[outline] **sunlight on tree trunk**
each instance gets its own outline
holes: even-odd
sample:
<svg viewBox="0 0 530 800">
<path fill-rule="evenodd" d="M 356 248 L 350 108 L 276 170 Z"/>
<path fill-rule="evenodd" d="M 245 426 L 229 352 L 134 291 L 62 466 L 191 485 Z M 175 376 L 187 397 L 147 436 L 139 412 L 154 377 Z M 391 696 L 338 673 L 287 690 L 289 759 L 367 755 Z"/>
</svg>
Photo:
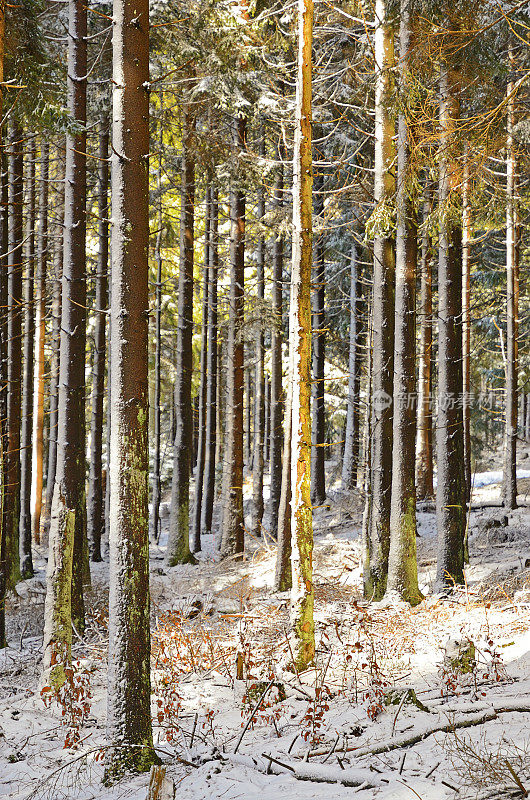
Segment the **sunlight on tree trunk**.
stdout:
<svg viewBox="0 0 530 800">
<path fill-rule="evenodd" d="M 298 69 L 296 91 L 296 121 L 293 164 L 293 220 L 292 261 L 289 328 L 290 346 L 291 453 L 291 564 L 292 570 L 291 617 L 294 639 L 294 660 L 297 669 L 303 669 L 312 662 L 315 650 L 313 610 L 314 596 L 312 567 L 313 551 L 312 511 L 310 494 L 311 476 L 311 279 L 312 257 L 312 186 L 313 182 L 312 161 L 312 64 L 313 0 L 298 0 Z"/>
</svg>

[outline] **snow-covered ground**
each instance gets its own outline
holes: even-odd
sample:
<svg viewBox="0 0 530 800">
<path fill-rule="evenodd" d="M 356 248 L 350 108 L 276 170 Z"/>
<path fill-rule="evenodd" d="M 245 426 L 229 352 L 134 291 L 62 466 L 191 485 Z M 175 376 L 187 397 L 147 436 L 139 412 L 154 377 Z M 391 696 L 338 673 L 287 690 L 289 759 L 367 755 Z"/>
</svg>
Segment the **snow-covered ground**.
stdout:
<svg viewBox="0 0 530 800">
<path fill-rule="evenodd" d="M 466 589 L 449 601 L 432 595 L 436 548 L 434 513 L 425 510 L 418 513 L 418 557 L 424 602 L 412 610 L 399 604 L 364 604 L 361 597 L 359 554 L 361 499 L 332 491 L 328 508 L 316 512 L 315 578 L 318 649 L 315 667 L 300 676 L 288 671 L 288 597 L 272 592 L 275 547 L 266 540 L 250 540 L 245 562 L 218 562 L 213 539 L 205 541 L 199 565 L 167 569 L 163 563 L 165 536 L 151 552 L 151 580 L 153 607 L 153 709 L 155 740 L 179 798 L 187 800 L 285 799 L 346 798 L 401 800 L 488 796 L 496 799 L 530 786 L 530 507 L 510 513 L 507 526 L 500 510 L 486 506 L 499 500 L 499 472 L 475 474 L 474 503 L 481 506 L 470 514 L 470 558 Z M 65 734 L 58 707 L 45 708 L 38 692 L 44 574 L 43 552 L 35 554 L 39 573 L 10 600 L 8 611 L 10 647 L 0 654 L 0 798 L 102 798 L 146 799 L 149 776 L 134 777 L 108 790 L 101 783 L 103 767 L 97 757 L 105 743 L 105 717 L 107 564 L 93 565 L 93 586 L 87 598 L 89 624 L 85 640 L 74 643 L 74 655 L 90 675 L 92 698 L 89 718 L 82 724 L 78 749 L 63 749 Z M 476 644 L 476 667 L 472 674 L 456 677 L 443 666 L 446 643 L 471 640 Z M 275 681 L 237 747 L 248 714 L 271 679 Z M 170 674 L 179 705 L 171 705 L 162 680 Z M 243 654 L 244 680 L 235 679 L 236 652 Z M 528 479 L 530 471 L 520 470 L 519 479 Z M 384 698 L 393 690 L 392 703 L 385 705 Z"/>
</svg>

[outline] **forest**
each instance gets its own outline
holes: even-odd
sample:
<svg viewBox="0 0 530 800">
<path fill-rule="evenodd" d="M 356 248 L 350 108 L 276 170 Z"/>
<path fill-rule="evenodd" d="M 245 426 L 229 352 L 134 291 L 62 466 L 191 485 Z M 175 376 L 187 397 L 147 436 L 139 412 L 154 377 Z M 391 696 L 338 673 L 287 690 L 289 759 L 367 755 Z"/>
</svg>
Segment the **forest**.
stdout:
<svg viewBox="0 0 530 800">
<path fill-rule="evenodd" d="M 530 795 L 530 0 L 21 0 L 0 2 L 0 797 L 24 800 L 253 800 L 379 799 L 384 800 L 499 800 Z"/>
</svg>

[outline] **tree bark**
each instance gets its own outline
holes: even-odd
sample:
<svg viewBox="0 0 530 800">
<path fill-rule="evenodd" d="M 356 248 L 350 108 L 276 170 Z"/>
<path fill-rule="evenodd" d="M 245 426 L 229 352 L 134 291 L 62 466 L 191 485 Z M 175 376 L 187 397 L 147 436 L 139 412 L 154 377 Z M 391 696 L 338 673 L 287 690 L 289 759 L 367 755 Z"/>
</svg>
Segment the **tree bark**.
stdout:
<svg viewBox="0 0 530 800">
<path fill-rule="evenodd" d="M 428 233 L 425 229 L 422 235 L 421 256 L 420 297 L 419 308 L 420 320 L 419 343 L 417 438 L 416 449 L 416 479 L 417 499 L 422 500 L 434 498 L 433 469 L 432 368 L 433 319 L 432 298 L 432 266 L 431 241 Z M 426 178 L 423 208 L 423 224 L 431 212 L 431 189 Z"/>
<path fill-rule="evenodd" d="M 22 381 L 22 393 L 20 459 L 21 464 L 20 493 L 19 550 L 21 577 L 25 579 L 33 576 L 32 547 L 31 504 L 32 462 L 33 404 L 35 321 L 34 286 L 35 282 L 35 209 L 36 203 L 35 168 L 36 154 L 35 137 L 31 136 L 27 150 L 27 162 L 25 178 L 26 188 L 26 218 L 24 286 L 23 292 L 24 302 L 23 370 Z"/>
<path fill-rule="evenodd" d="M 139 0 L 134 5 L 124 0 L 114 0 L 113 63 L 113 107 L 111 196 L 112 210 L 111 371 L 112 389 L 111 452 L 109 651 L 107 738 L 112 746 L 108 754 L 106 777 L 107 783 L 119 778 L 127 770 L 146 772 L 157 759 L 153 747 L 150 706 L 149 549 L 148 366 L 149 130 L 149 8 L 147 0 Z"/>
<path fill-rule="evenodd" d="M 471 207 L 469 199 L 470 185 L 467 146 L 464 158 L 462 194 L 462 371 L 463 375 L 462 398 L 465 494 L 466 506 L 471 502 L 471 432 L 470 421 L 471 357 L 470 294 Z M 464 539 L 464 561 L 469 564 L 468 532 L 466 524 Z"/>
<path fill-rule="evenodd" d="M 247 349 L 247 361 L 249 366 L 244 370 L 244 461 L 244 465 L 247 469 L 252 470 L 252 459 L 253 451 L 251 446 L 252 438 L 252 378 L 250 365 L 252 360 L 250 346 Z"/>
<path fill-rule="evenodd" d="M 155 353 L 154 376 L 154 443 L 153 462 L 152 515 L 150 539 L 154 544 L 158 543 L 160 534 L 161 470 L 161 347 L 162 261 L 163 204 L 162 177 L 163 132 L 164 128 L 163 101 L 163 92 L 160 93 L 159 152 L 158 158 L 157 181 L 158 199 L 157 228 L 154 252 L 154 257 L 156 268 L 155 311 Z"/>
<path fill-rule="evenodd" d="M 515 184 L 516 168 L 513 131 L 515 122 L 515 105 L 513 80 L 509 80 L 507 87 L 506 199 L 506 275 L 507 297 L 506 358 L 505 422 L 504 443 L 504 469 L 503 492 L 504 505 L 507 510 L 515 509 L 517 504 L 517 486 L 516 463 L 517 447 L 518 367 L 517 339 L 518 333 L 518 269 L 515 214 Z M 513 45 L 509 46 L 510 69 L 513 70 Z"/>
<path fill-rule="evenodd" d="M 373 306 L 372 429 L 371 495 L 370 526 L 367 539 L 368 553 L 365 559 L 369 569 L 364 574 L 364 596 L 379 601 L 386 591 L 390 537 L 390 513 L 392 470 L 392 401 L 393 385 L 395 257 L 393 236 L 389 228 L 377 231 L 374 242 Z M 375 166 L 374 199 L 381 210 L 385 210 L 394 193 L 395 181 L 393 170 L 394 150 L 393 146 L 394 126 L 390 111 L 393 100 L 392 70 L 394 65 L 393 32 L 389 16 L 388 0 L 376 0 L 375 55 L 376 84 L 375 95 Z"/>
<path fill-rule="evenodd" d="M 18 122 L 14 121 L 11 130 L 9 161 L 9 205 L 8 298 L 7 355 L 8 379 L 8 402 L 7 417 L 8 421 L 7 478 L 4 513 L 8 587 L 13 587 L 20 578 L 19 547 L 20 486 L 21 471 L 20 464 L 22 380 L 22 318 L 23 300 L 22 277 L 23 246 L 23 169 L 22 130 Z"/>
<path fill-rule="evenodd" d="M 109 137 L 108 120 L 105 116 L 100 121 L 99 141 L 98 200 L 98 253 L 96 270 L 94 348 L 92 384 L 91 437 L 87 508 L 87 527 L 91 561 L 98 562 L 102 561 L 101 542 L 104 530 L 103 477 L 102 459 L 103 455 L 103 434 L 106 350 L 106 312 L 108 304 L 108 245 L 109 223 L 108 187 L 109 181 L 108 152 Z"/>
<path fill-rule="evenodd" d="M 439 303 L 438 312 L 438 402 L 437 431 L 437 482 L 436 501 L 438 541 L 437 585 L 441 587 L 464 583 L 464 536 L 466 520 L 463 417 L 460 399 L 462 388 L 462 248 L 461 228 L 448 209 L 451 194 L 458 191 L 458 173 L 455 161 L 453 135 L 455 121 L 459 119 L 458 87 L 449 77 L 447 68 L 442 65 L 440 77 L 440 132 L 439 203 L 441 214 L 439 241 L 438 292 Z"/>
<path fill-rule="evenodd" d="M 40 531 L 42 504 L 44 466 L 43 462 L 44 446 L 45 347 L 46 329 L 46 287 L 48 252 L 48 218 L 49 146 L 44 140 L 41 144 L 39 201 L 39 222 L 37 256 L 36 295 L 36 323 L 34 395 L 33 418 L 33 459 L 34 467 L 32 479 L 32 526 L 34 542 L 40 543 Z"/>
<path fill-rule="evenodd" d="M 415 467 L 416 411 L 414 403 L 416 394 L 415 347 L 416 342 L 415 313 L 416 266 L 417 258 L 417 223 L 411 195 L 413 178 L 407 117 L 401 112 L 398 124 L 398 168 L 397 191 L 396 276 L 395 312 L 393 450 L 390 528 L 391 532 L 387 590 L 414 606 L 423 599 L 418 586 L 416 547 L 416 502 Z M 401 90 L 406 97 L 409 86 L 409 57 L 411 42 L 411 23 L 410 0 L 400 0 L 400 53 L 399 70 Z"/>
<path fill-rule="evenodd" d="M 314 507 L 324 505 L 326 498 L 325 473 L 325 443 L 326 439 L 325 418 L 325 261 L 324 235 L 320 233 L 315 243 L 313 269 L 312 349 L 312 382 L 311 386 L 312 402 L 311 489 L 311 500 Z M 322 217 L 324 209 L 323 194 L 323 182 L 321 177 L 318 181 L 318 190 L 315 202 L 315 215 Z"/>
<path fill-rule="evenodd" d="M 1 180 L 0 253 L 0 650 L 7 646 L 5 631 L 5 602 L 8 574 L 8 565 L 6 548 L 5 503 L 6 499 L 7 475 L 8 423 L 7 417 L 8 399 L 7 329 L 8 325 L 8 273 L 7 264 L 8 240 L 8 177 L 6 152 L 4 148 L 0 156 Z M 0 79 L 3 78 L 4 8 L 0 2 Z M 2 110 L 2 85 L 0 81 L 0 114 Z M 0 138 L 2 133 L 0 128 Z"/>
<path fill-rule="evenodd" d="M 175 396 L 177 425 L 174 447 L 174 455 L 170 518 L 166 561 L 168 565 L 193 562 L 189 540 L 189 491 L 193 442 L 193 415 L 191 391 L 193 363 L 192 338 L 193 330 L 193 291 L 195 168 L 191 150 L 191 141 L 193 122 L 188 108 L 183 108 L 183 117 L 180 256 L 178 311 L 177 354 Z"/>
<path fill-rule="evenodd" d="M 206 396 L 206 418 L 205 457 L 203 483 L 203 495 L 201 509 L 201 529 L 204 534 L 210 534 L 212 530 L 213 509 L 215 494 L 216 462 L 217 416 L 218 354 L 218 249 L 219 245 L 218 226 L 218 189 L 211 188 L 211 242 L 209 252 L 210 259 L 208 273 L 208 329 L 207 336 L 208 342 L 206 372 L 207 377 Z"/>
<path fill-rule="evenodd" d="M 273 322 L 271 332 L 271 389 L 270 412 L 270 497 L 269 504 L 270 532 L 273 537 L 278 537 L 278 516 L 282 486 L 282 462 L 284 397 L 282 381 L 282 346 L 283 342 L 282 323 L 283 304 L 282 300 L 283 280 L 284 237 L 279 235 L 274 239 L 272 259 L 272 306 Z M 283 144 L 278 149 L 279 164 L 274 187 L 274 203 L 277 214 L 281 213 L 284 203 L 283 193 L 284 189 L 284 177 L 283 160 L 285 156 Z"/>
<path fill-rule="evenodd" d="M 312 66 L 313 0 L 298 0 L 298 64 L 296 90 L 296 114 L 293 161 L 293 225 L 289 331 L 290 352 L 291 432 L 291 558 L 292 579 L 291 600 L 291 621 L 294 640 L 293 653 L 296 669 L 304 669 L 314 659 L 315 647 L 313 609 L 314 595 L 312 568 L 313 537 L 310 489 L 311 485 L 311 279 L 312 257 Z"/>
<path fill-rule="evenodd" d="M 44 633 L 44 671 L 50 671 L 49 680 L 57 687 L 65 682 L 64 666 L 70 662 L 71 652 L 72 622 L 81 635 L 84 629 L 83 586 L 86 533 L 85 470 L 85 361 L 86 339 L 86 130 L 87 11 L 83 0 L 69 0 L 68 72 L 68 113 L 77 124 L 77 132 L 67 134 L 66 150 L 61 327 L 60 332 L 60 370 L 58 388 L 57 462 L 50 524 Z"/>
<path fill-rule="evenodd" d="M 255 338 L 255 372 L 254 421 L 253 457 L 252 462 L 253 497 L 252 508 L 252 530 L 255 536 L 260 536 L 264 510 L 263 491 L 264 469 L 265 415 L 265 374 L 264 370 L 265 356 L 265 349 L 263 327 L 263 309 L 265 293 L 265 240 L 261 235 L 258 242 L 257 259 L 257 293 L 258 313 L 257 326 Z M 261 183 L 258 192 L 257 217 L 260 222 L 265 215 L 265 199 L 264 188 Z M 265 159 L 265 143 L 263 131 L 261 129 L 259 150 L 261 158 Z"/>
<path fill-rule="evenodd" d="M 63 266 L 63 236 L 64 230 L 62 222 L 55 226 L 54 243 L 53 283 L 51 309 L 52 325 L 49 391 L 48 459 L 47 464 L 46 494 L 43 527 L 48 529 L 50 520 L 57 461 L 58 413 L 58 394 L 60 351 L 60 338 L 62 295 L 61 291 Z M 57 156 L 58 162 L 56 176 L 58 187 L 55 215 L 60 220 L 64 219 L 64 199 L 65 195 L 64 174 L 64 164 L 61 151 L 57 150 Z"/>
<path fill-rule="evenodd" d="M 264 442 L 263 449 L 264 471 L 267 470 L 267 465 L 269 464 L 270 456 L 270 398 L 271 392 L 270 379 L 267 373 L 265 373 L 265 387 L 264 410 Z"/>
<path fill-rule="evenodd" d="M 350 309 L 348 379 L 347 411 L 341 483 L 344 490 L 350 490 L 356 487 L 358 479 L 359 441 L 360 431 L 360 382 L 361 368 L 360 333 L 360 279 L 357 258 L 357 248 L 354 240 L 351 247 L 350 270 Z"/>
<path fill-rule="evenodd" d="M 291 418 L 291 408 L 290 389 L 288 389 L 288 395 L 285 407 L 282 469 L 281 492 L 276 522 L 277 534 L 277 555 L 275 569 L 275 591 L 289 591 L 292 587 L 291 550 Z"/>
<path fill-rule="evenodd" d="M 211 187 L 207 184 L 205 200 L 205 234 L 203 274 L 202 316 L 201 337 L 200 370 L 198 434 L 198 453 L 196 470 L 191 539 L 191 549 L 193 553 L 201 551 L 201 521 L 206 440 L 206 409 L 207 375 L 208 327 L 209 283 L 209 274 L 211 238 L 210 240 L 212 193 Z"/>
<path fill-rule="evenodd" d="M 222 497 L 221 556 L 226 557 L 239 557 L 244 550 L 243 479 L 243 431 L 244 345 L 242 337 L 242 328 L 244 320 L 245 205 L 245 193 L 238 188 L 232 187 L 230 198 L 231 237 L 230 248 L 230 281 L 229 314 L 227 346 L 227 388 Z M 246 118 L 241 116 L 237 119 L 235 138 L 238 147 L 242 150 L 245 145 L 246 133 Z"/>
</svg>

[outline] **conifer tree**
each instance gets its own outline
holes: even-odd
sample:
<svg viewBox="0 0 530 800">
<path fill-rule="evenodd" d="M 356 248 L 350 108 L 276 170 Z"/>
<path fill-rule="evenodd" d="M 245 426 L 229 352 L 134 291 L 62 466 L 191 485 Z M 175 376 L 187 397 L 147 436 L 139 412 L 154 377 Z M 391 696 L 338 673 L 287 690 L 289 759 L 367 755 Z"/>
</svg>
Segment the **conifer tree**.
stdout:
<svg viewBox="0 0 530 800">
<path fill-rule="evenodd" d="M 112 390 L 110 459 L 110 587 L 109 610 L 109 670 L 107 704 L 107 737 L 111 747 L 107 757 L 106 780 L 112 782 L 128 770 L 147 772 L 156 760 L 153 744 L 150 708 L 149 550 L 148 487 L 148 316 L 149 175 L 148 164 L 149 142 L 149 6 L 147 0 L 141 0 L 133 5 L 125 0 L 114 0 L 113 63 L 113 108 L 111 197 L 112 209 L 111 372 Z"/>
</svg>

